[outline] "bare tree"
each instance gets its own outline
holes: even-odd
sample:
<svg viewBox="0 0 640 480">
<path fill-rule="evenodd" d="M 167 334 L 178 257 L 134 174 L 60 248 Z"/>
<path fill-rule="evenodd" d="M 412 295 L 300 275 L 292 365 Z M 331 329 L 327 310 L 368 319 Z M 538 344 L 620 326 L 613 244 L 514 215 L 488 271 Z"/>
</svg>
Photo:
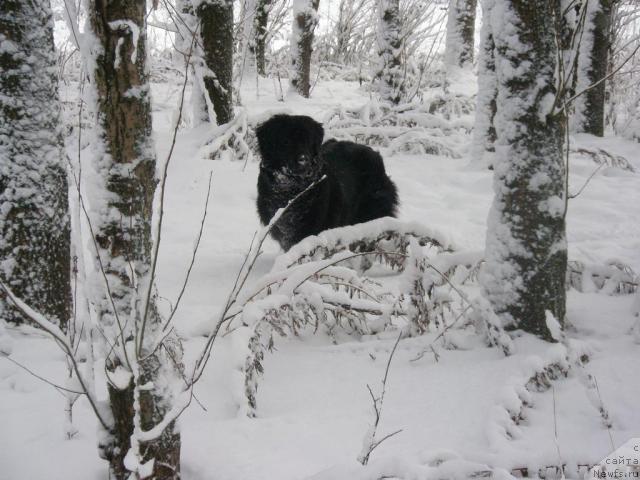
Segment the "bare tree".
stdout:
<svg viewBox="0 0 640 480">
<path fill-rule="evenodd" d="M 560 2 L 517 0 L 496 0 L 485 20 L 491 22 L 495 48 L 497 84 L 497 106 L 496 123 L 497 143 L 494 182 L 495 195 L 488 222 L 486 261 L 482 282 L 485 295 L 504 324 L 511 324 L 546 339 L 552 338 L 546 324 L 546 311 L 551 312 L 558 321 L 564 322 L 566 307 L 565 277 L 567 269 L 567 251 L 565 233 L 566 200 L 565 181 L 566 170 L 563 157 L 564 111 L 554 112 L 554 104 L 557 100 L 556 84 L 557 50 L 554 23 L 547 20 L 554 18 Z"/>
<path fill-rule="evenodd" d="M 607 88 L 606 123 L 612 126 L 616 134 L 640 142 L 640 93 L 638 89 L 640 66 L 640 57 L 637 53 L 640 46 L 640 5 L 633 0 L 617 0 L 614 5 L 610 33 L 610 47 L 608 72 L 610 76 L 607 80 Z"/>
<path fill-rule="evenodd" d="M 448 14 L 447 31 L 445 47 L 445 61 L 448 66 L 465 67 L 471 67 L 474 57 L 474 40 L 477 0 L 450 0 Z"/>
<path fill-rule="evenodd" d="M 99 191 L 93 192 L 91 225 L 97 251 L 96 282 L 104 286 L 92 294 L 98 318 L 99 332 L 112 342 L 105 359 L 108 384 L 110 416 L 113 420 L 101 440 L 101 453 L 109 462 L 111 475 L 118 479 L 130 478 L 132 472 L 140 474 L 147 471 L 156 479 L 175 479 L 180 477 L 180 436 L 170 423 L 157 435 L 144 440 L 133 433 L 151 430 L 160 423 L 171 406 L 171 395 L 166 386 L 175 371 L 170 348 L 156 348 L 149 339 L 160 326 L 153 295 L 153 268 L 151 228 L 153 200 L 156 186 L 156 159 L 152 136 L 150 88 L 146 62 L 145 0 L 90 0 L 88 12 L 92 34 L 100 47 L 89 65 L 95 65 L 91 75 L 96 94 L 97 123 L 95 168 L 99 175 L 96 182 Z"/>
<path fill-rule="evenodd" d="M 379 59 L 379 64 L 375 75 L 378 85 L 378 92 L 384 101 L 394 104 L 398 104 L 404 95 L 404 86 L 401 55 L 402 51 L 401 22 L 399 11 L 399 0 L 377 0 L 378 22 L 376 30 Z"/>
<path fill-rule="evenodd" d="M 53 40 L 53 20 L 48 0 L 3 0 L 0 6 L 0 114 L 0 224 L 0 274 L 19 295 L 54 319 L 61 328 L 65 331 L 70 312 L 70 236 L 66 160 L 60 128 L 56 57 Z M 3 299 L 0 303 L 0 315 L 11 321 L 23 321 L 25 317 Z"/>
<path fill-rule="evenodd" d="M 291 73 L 290 84 L 292 89 L 303 97 L 308 98 L 310 94 L 310 72 L 311 58 L 315 28 L 318 22 L 318 14 L 319 0 L 293 0 L 293 20 L 291 36 Z"/>
</svg>

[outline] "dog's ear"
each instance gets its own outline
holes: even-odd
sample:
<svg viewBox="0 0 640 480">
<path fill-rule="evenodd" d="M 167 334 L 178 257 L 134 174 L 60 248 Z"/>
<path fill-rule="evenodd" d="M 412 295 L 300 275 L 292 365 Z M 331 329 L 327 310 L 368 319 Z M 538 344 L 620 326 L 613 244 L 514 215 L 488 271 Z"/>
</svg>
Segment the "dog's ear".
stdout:
<svg viewBox="0 0 640 480">
<path fill-rule="evenodd" d="M 308 119 L 308 129 L 313 147 L 314 152 L 317 153 L 319 152 L 323 141 L 324 135 L 324 130 L 322 125 L 311 118 L 307 117 Z"/>
<path fill-rule="evenodd" d="M 273 120 L 271 119 L 259 125 L 256 129 L 256 135 L 260 152 L 261 152 L 263 159 L 266 157 L 270 157 L 270 154 L 273 149 L 274 138 Z"/>
</svg>

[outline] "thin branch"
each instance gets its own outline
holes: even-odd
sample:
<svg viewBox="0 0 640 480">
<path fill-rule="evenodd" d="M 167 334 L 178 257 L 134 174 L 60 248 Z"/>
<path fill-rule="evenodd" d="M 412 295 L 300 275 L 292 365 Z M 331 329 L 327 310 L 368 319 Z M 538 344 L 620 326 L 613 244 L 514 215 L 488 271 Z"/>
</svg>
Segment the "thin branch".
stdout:
<svg viewBox="0 0 640 480">
<path fill-rule="evenodd" d="M 34 310 L 17 297 L 15 295 L 4 282 L 0 281 L 0 287 L 21 313 L 39 325 L 45 331 L 54 338 L 63 349 L 71 362 L 79 382 L 98 420 L 106 430 L 110 430 L 108 422 L 101 415 L 98 408 L 98 401 L 94 398 L 93 394 L 88 388 L 82 376 L 76 359 L 73 354 L 73 350 L 63 332 L 53 323 L 41 314 Z"/>
<path fill-rule="evenodd" d="M 182 116 L 186 88 L 188 81 L 188 75 L 190 64 L 190 59 L 193 52 L 196 34 L 200 24 L 198 23 L 195 30 L 185 63 L 185 76 L 182 88 L 178 114 L 173 133 L 171 145 L 164 165 L 162 178 L 160 188 L 160 195 L 159 218 L 157 226 L 157 234 L 153 253 L 149 283 L 145 300 L 143 317 L 142 319 L 138 344 L 136 350 L 137 356 L 140 356 L 142 350 L 146 324 L 150 309 L 152 292 L 155 278 L 159 251 L 161 242 L 162 226 L 164 214 L 164 203 L 166 188 L 166 182 L 168 173 L 168 169 L 173 153 L 177 139 L 177 135 Z"/>
<path fill-rule="evenodd" d="M 384 441 L 397 434 L 402 432 L 403 430 L 404 429 L 400 429 L 396 431 L 389 434 L 388 434 L 379 440 L 374 443 L 371 447 L 369 453 L 373 452 L 374 449 L 378 446 Z"/>
<path fill-rule="evenodd" d="M 180 304 L 182 298 L 187 286 L 193 266 L 194 266 L 196 257 L 199 247 L 208 210 L 208 205 L 210 196 L 213 170 L 211 171 L 209 177 L 208 184 L 208 188 L 205 201 L 204 211 L 202 216 L 199 230 L 196 238 L 196 242 L 192 253 L 192 257 L 185 276 L 182 287 L 169 316 L 162 328 L 163 332 L 167 328 L 175 314 Z"/>
<path fill-rule="evenodd" d="M 569 194 L 567 191 L 568 198 L 571 199 L 578 197 L 586 187 L 590 181 L 603 166 L 605 164 L 603 163 L 598 165 L 598 166 L 587 179 L 579 190 L 574 194 Z"/>
<path fill-rule="evenodd" d="M 625 64 L 633 58 L 640 48 L 640 42 L 628 57 L 615 69 L 607 75 L 602 78 L 571 97 L 565 102 L 567 105 L 577 98 L 582 95 L 586 92 L 596 87 L 607 80 L 615 75 L 619 71 L 623 68 Z"/>
<path fill-rule="evenodd" d="M 96 258 L 105 286 L 107 292 L 107 296 L 111 305 L 113 312 L 119 331 L 124 359 L 127 366 L 132 369 L 128 356 L 124 334 L 124 328 L 120 319 L 111 290 L 110 286 L 100 253 L 100 249 L 98 245 L 91 220 L 82 195 L 80 189 L 79 179 L 75 175 L 72 168 L 71 170 L 75 185 L 78 192 L 78 197 L 80 201 L 80 205 L 88 225 L 91 239 L 96 253 Z M 67 160 L 70 165 L 70 161 L 67 157 Z"/>
<path fill-rule="evenodd" d="M 17 366 L 21 368 L 36 378 L 52 386 L 64 396 L 64 394 L 59 391 L 63 391 L 79 395 L 84 395 L 86 392 L 77 391 L 64 387 L 53 382 L 37 374 L 24 365 L 13 359 L 7 355 L 0 355 L 0 358 L 4 358 L 8 360 Z"/>
<path fill-rule="evenodd" d="M 235 303 L 239 293 L 244 286 L 249 275 L 253 268 L 257 259 L 261 252 L 261 247 L 272 228 L 286 211 L 301 197 L 325 180 L 327 176 L 323 176 L 318 180 L 313 182 L 305 189 L 288 202 L 286 206 L 278 210 L 268 224 L 262 231 L 259 237 L 257 244 L 248 253 L 238 274 L 234 287 L 230 293 L 224 307 L 216 324 L 211 332 L 203 349 L 195 364 L 191 382 L 193 389 L 193 384 L 199 380 L 209 359 L 213 343 L 217 337 L 220 328 L 226 320 L 226 316 L 229 310 Z"/>
<path fill-rule="evenodd" d="M 358 459 L 362 465 L 367 465 L 370 456 L 373 450 L 385 440 L 401 432 L 401 429 L 385 436 L 379 440 L 375 442 L 375 436 L 381 416 L 384 399 L 386 391 L 386 384 L 391 363 L 402 335 L 402 332 L 400 332 L 392 349 L 388 358 L 382 383 L 380 397 L 376 399 L 371 387 L 367 384 L 367 388 L 370 394 L 372 400 L 376 418 L 372 427 L 372 432 L 366 434 L 371 435 L 368 446 L 365 445 Z"/>
</svg>

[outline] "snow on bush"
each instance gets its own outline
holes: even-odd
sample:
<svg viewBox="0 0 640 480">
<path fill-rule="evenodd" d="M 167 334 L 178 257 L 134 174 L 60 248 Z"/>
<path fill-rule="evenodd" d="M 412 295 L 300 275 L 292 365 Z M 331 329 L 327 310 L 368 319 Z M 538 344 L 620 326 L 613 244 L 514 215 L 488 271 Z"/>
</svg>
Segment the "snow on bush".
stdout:
<svg viewBox="0 0 640 480">
<path fill-rule="evenodd" d="M 349 109 L 338 107 L 330 111 L 324 118 L 325 130 L 328 136 L 384 148 L 391 154 L 400 153 L 441 155 L 453 158 L 461 158 L 463 152 L 459 146 L 467 144 L 463 137 L 472 130 L 474 105 L 472 99 L 461 95 L 443 94 L 434 94 L 418 102 L 402 104 L 394 106 L 379 103 L 374 100 L 357 109 Z"/>
<path fill-rule="evenodd" d="M 434 332 L 438 334 L 430 347 L 439 339 L 448 348 L 456 348 L 444 335 L 451 329 L 470 329 L 485 339 L 487 345 L 499 346 L 505 354 L 513 353 L 513 345 L 497 318 L 481 300 L 473 299 L 456 282 L 465 283 L 474 278 L 482 255 L 478 252 L 453 252 L 451 242 L 438 232 L 415 223 L 404 223 L 392 218 L 384 218 L 362 224 L 330 230 L 304 240 L 277 259 L 271 272 L 234 298 L 236 307 L 229 311 L 230 322 L 226 330 L 239 329 L 246 345 L 243 349 L 244 398 L 241 402 L 240 412 L 251 417 L 256 416 L 258 379 L 263 370 L 264 354 L 273 349 L 275 335 L 285 337 L 321 332 L 338 341 L 337 332 L 353 336 L 371 335 L 387 330 L 400 330 L 405 337 Z M 399 277 L 394 286 L 384 286 L 376 281 L 375 274 L 382 271 L 396 272 Z"/>
</svg>

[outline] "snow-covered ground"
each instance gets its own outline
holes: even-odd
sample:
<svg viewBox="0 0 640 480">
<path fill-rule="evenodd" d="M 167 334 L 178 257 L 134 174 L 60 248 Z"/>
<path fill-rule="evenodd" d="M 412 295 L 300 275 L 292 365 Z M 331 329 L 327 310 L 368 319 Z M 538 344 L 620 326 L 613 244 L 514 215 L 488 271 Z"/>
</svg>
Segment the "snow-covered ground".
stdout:
<svg viewBox="0 0 640 480">
<path fill-rule="evenodd" d="M 258 394 L 258 418 L 250 419 L 238 414 L 240 385 L 238 342 L 233 333 L 220 338 L 196 395 L 203 408 L 195 404 L 181 417 L 183 479 L 258 480 L 383 478 L 466 478 L 483 464 L 508 470 L 527 467 L 534 475 L 539 467 L 568 464 L 568 478 L 577 478 L 577 464 L 594 464 L 632 437 L 640 437 L 640 335 L 632 333 L 634 297 L 570 291 L 568 311 L 573 347 L 591 352 L 586 369 L 596 379 L 597 392 L 575 370 L 542 392 L 522 392 L 537 367 L 559 359 L 563 346 L 548 344 L 527 335 L 515 338 L 516 353 L 509 357 L 471 337 L 452 333 L 457 349 L 438 349 L 438 361 L 430 354 L 417 361 L 410 361 L 435 339 L 436 333 L 401 341 L 391 365 L 379 435 L 403 429 L 373 451 L 368 469 L 355 462 L 373 415 L 367 384 L 378 389 L 396 334 L 392 332 L 363 338 L 347 338 L 335 345 L 323 334 L 277 340 L 277 350 L 266 357 Z M 175 301 L 192 252 L 204 205 L 209 172 L 213 172 L 212 193 L 201 246 L 186 295 L 177 314 L 176 326 L 185 339 L 187 362 L 197 352 L 228 291 L 259 223 L 255 208 L 258 163 L 204 160 L 197 153 L 206 131 L 185 129 L 180 135 L 169 171 L 165 224 L 158 277 L 161 304 Z M 7 360 L 0 357 L 0 480 L 107 479 L 107 466 L 97 455 L 95 421 L 85 400 L 79 400 L 73 412 L 78 433 L 72 440 L 64 440 L 64 396 Z M 471 163 L 467 154 L 458 159 L 427 155 L 385 155 L 387 170 L 400 189 L 400 220 L 417 221 L 443 233 L 461 250 L 483 250 L 486 219 L 492 196 L 492 172 Z M 635 168 L 635 173 L 614 167 L 601 167 L 580 195 L 571 201 L 568 219 L 569 258 L 598 266 L 614 260 L 640 271 L 640 146 L 619 139 L 578 136 L 573 146 L 604 149 L 625 157 Z M 242 93 L 250 118 L 263 118 L 276 109 L 323 118 L 332 106 L 358 107 L 370 100 L 354 83 L 319 81 L 310 100 L 294 99 L 278 103 L 273 92 L 279 86 L 265 81 L 259 98 L 253 86 Z M 14 340 L 12 357 L 44 377 L 62 382 L 65 372 L 63 355 L 49 339 L 32 327 L 8 328 Z M 168 151 L 179 86 L 154 85 L 154 118 L 159 160 L 163 161 Z M 570 192 L 576 193 L 598 166 L 590 159 L 578 154 L 571 161 Z M 276 243 L 268 239 L 252 278 L 268 272 L 280 252 Z M 612 419 L 608 430 L 597 408 L 602 403 Z M 517 427 L 509 417 L 523 416 Z M 468 153 L 467 143 L 458 148 Z"/>
</svg>

